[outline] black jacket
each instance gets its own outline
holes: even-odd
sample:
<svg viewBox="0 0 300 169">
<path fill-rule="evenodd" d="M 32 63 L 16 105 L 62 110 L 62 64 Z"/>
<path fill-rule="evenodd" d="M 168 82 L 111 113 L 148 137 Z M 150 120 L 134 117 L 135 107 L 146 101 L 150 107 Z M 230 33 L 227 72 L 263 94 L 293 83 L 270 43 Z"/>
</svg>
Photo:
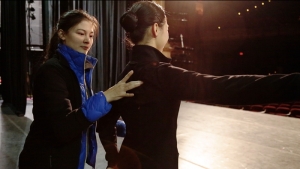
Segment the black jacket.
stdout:
<svg viewBox="0 0 300 169">
<path fill-rule="evenodd" d="M 30 127 L 30 131 L 26 139 L 24 147 L 19 158 L 19 165 L 20 169 L 45 169 L 49 168 L 62 169 L 77 169 L 79 161 L 79 156 L 81 149 L 81 141 L 82 131 L 85 131 L 91 124 L 84 115 L 81 108 L 82 102 L 81 92 L 79 84 L 75 74 L 71 69 L 66 59 L 61 54 L 57 53 L 56 56 L 44 63 L 37 73 L 34 81 L 33 94 L 33 110 L 34 120 Z"/>
<path fill-rule="evenodd" d="M 119 169 L 174 169 L 178 168 L 178 155 L 176 135 L 177 123 L 177 118 L 181 100 L 197 100 L 208 103 L 223 104 L 252 104 L 259 103 L 278 102 L 299 99 L 300 74 L 280 75 L 269 75 L 271 76 L 257 75 L 215 76 L 202 74 L 195 72 L 172 66 L 169 60 L 159 51 L 153 47 L 141 45 L 135 45 L 132 51 L 132 59 L 121 74 L 120 79 L 124 77 L 130 69 L 135 71 L 130 80 L 140 80 L 144 82 L 143 85 L 131 91 L 136 95 L 130 98 L 124 98 L 113 103 L 112 111 L 98 121 L 98 130 L 100 138 L 106 150 L 106 155 L 109 165 L 113 165 L 117 163 L 121 166 L 127 166 Z M 126 135 L 123 142 L 118 159 L 117 158 L 117 152 L 114 144 L 115 140 L 115 132 L 114 127 L 120 115 L 126 123 Z"/>
</svg>

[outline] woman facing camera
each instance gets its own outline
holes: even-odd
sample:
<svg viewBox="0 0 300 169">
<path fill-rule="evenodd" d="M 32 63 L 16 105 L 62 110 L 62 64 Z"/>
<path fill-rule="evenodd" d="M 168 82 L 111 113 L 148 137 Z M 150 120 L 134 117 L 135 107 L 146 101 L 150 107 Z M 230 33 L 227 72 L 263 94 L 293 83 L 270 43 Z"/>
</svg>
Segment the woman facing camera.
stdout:
<svg viewBox="0 0 300 169">
<path fill-rule="evenodd" d="M 133 72 L 131 71 L 117 84 L 105 91 L 101 91 L 94 93 L 92 89 L 92 73 L 98 59 L 88 55 L 88 54 L 98 30 L 98 22 L 96 18 L 81 10 L 71 10 L 62 15 L 48 46 L 45 57 L 47 60 L 39 69 L 34 80 L 33 91 L 33 115 L 34 119 L 32 123 L 22 151 L 19 158 L 19 169 L 45 169 L 49 168 L 62 169 L 84 169 L 85 162 L 95 168 L 97 150 L 96 133 L 95 134 L 97 120 L 109 112 L 111 108 L 110 102 L 126 97 L 132 97 L 133 93 L 126 93 L 126 91 L 141 85 L 141 81 L 126 82 Z"/>
<path fill-rule="evenodd" d="M 169 28 L 164 9 L 159 5 L 151 1 L 141 1 L 135 3 L 120 19 L 120 23 L 126 32 L 129 45 L 132 45 L 132 58 L 120 75 L 120 79 L 124 77 L 130 70 L 134 70 L 135 74 L 131 76 L 129 80 L 139 80 L 143 81 L 143 85 L 130 91 L 135 94 L 135 97 L 122 99 L 112 103 L 113 106 L 111 112 L 98 120 L 98 129 L 99 135 L 106 152 L 106 159 L 110 168 L 127 169 L 178 169 L 178 154 L 176 137 L 177 123 L 177 118 L 181 100 L 198 100 L 214 104 L 230 104 L 234 105 L 243 104 L 257 104 L 262 103 L 287 101 L 300 99 L 300 74 L 278 75 L 250 75 L 216 76 L 203 74 L 173 66 L 170 62 L 171 60 L 163 55 L 162 51 L 169 38 L 168 29 Z M 115 142 L 116 138 L 115 129 L 114 129 L 116 122 L 121 115 L 126 125 L 126 134 L 119 152 L 117 150 Z"/>
</svg>

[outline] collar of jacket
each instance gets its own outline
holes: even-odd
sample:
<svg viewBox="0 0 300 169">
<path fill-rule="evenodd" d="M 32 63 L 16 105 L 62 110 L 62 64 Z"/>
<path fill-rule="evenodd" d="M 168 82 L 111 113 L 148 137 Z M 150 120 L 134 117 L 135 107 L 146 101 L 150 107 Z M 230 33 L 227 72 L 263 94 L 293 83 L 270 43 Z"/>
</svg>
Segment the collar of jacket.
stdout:
<svg viewBox="0 0 300 169">
<path fill-rule="evenodd" d="M 148 45 L 134 45 L 132 49 L 132 54 L 133 58 L 132 59 L 133 61 L 144 62 L 163 62 L 170 63 L 171 61 L 172 60 L 163 55 L 160 51 L 153 47 Z"/>
<path fill-rule="evenodd" d="M 86 61 L 91 63 L 93 68 L 95 66 L 98 60 L 95 58 L 88 55 L 86 55 L 83 53 L 78 52 L 67 46 L 63 44 L 59 44 L 58 47 L 57 51 L 64 56 L 64 57 L 68 62 L 70 66 L 74 71 L 80 73 L 78 74 L 83 74 L 85 67 L 85 63 Z"/>
</svg>

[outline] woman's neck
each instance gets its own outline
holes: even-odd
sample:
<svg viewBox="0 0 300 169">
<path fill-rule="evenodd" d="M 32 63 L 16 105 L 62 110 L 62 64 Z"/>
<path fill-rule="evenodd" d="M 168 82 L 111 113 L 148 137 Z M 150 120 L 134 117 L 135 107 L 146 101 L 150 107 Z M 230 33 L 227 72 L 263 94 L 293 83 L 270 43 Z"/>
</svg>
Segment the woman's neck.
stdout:
<svg viewBox="0 0 300 169">
<path fill-rule="evenodd" d="M 154 40 L 151 40 L 147 41 L 142 41 L 137 43 L 136 45 L 147 45 L 153 47 L 157 49 L 157 48 L 156 44 Z"/>
</svg>

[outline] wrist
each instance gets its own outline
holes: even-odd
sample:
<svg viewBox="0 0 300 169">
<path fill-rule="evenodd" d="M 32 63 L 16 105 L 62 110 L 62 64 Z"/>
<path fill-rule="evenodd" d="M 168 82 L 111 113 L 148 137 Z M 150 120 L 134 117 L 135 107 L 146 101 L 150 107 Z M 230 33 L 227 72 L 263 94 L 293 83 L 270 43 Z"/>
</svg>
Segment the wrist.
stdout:
<svg viewBox="0 0 300 169">
<path fill-rule="evenodd" d="M 107 91 L 103 91 L 105 92 L 102 92 L 104 96 L 105 97 L 107 102 L 111 102 L 111 99 L 109 93 Z"/>
</svg>

